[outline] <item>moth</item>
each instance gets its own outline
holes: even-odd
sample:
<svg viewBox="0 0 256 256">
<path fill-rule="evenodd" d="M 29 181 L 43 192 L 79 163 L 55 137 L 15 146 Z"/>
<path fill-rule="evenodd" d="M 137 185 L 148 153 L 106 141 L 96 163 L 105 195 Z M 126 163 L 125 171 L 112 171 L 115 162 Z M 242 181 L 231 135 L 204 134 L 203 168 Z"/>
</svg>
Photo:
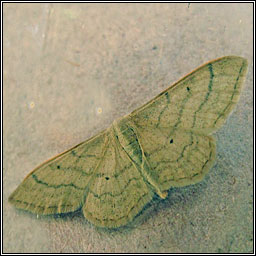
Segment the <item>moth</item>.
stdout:
<svg viewBox="0 0 256 256">
<path fill-rule="evenodd" d="M 164 199 L 171 187 L 182 187 L 201 181 L 214 162 L 216 151 L 216 140 L 211 136 L 225 121 L 227 117 L 238 101 L 248 64 L 246 59 L 234 56 L 228 56 L 211 61 L 195 70 L 168 88 L 146 104 L 120 119 L 114 121 L 110 127 L 102 132 L 40 165 L 31 172 L 10 196 L 9 200 L 14 206 L 37 214 L 46 215 L 72 212 L 81 209 L 85 218 L 97 226 L 109 228 L 114 228 L 122 226 L 133 220 L 152 199 L 155 194 Z"/>
</svg>

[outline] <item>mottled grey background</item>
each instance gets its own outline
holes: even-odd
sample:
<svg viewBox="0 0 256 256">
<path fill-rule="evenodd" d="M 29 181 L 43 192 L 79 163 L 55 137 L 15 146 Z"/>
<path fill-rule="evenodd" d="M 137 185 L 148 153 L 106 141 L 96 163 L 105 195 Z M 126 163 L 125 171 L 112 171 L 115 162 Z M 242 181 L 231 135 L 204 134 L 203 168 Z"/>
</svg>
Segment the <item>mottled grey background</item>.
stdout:
<svg viewBox="0 0 256 256">
<path fill-rule="evenodd" d="M 4 3 L 4 88 L 4 124 L 3 128 L 4 144 L 4 168 L 3 172 L 4 192 L 3 198 L 4 214 L 3 240 L 4 252 L 28 252 L 32 253 L 47 252 L 120 252 L 218 253 L 247 253 L 253 251 L 253 217 L 252 213 L 253 197 L 253 104 L 252 62 L 253 34 L 253 4 L 199 3 L 137 4 L 40 4 Z M 78 213 L 61 218 L 47 217 L 39 217 L 16 209 L 8 203 L 7 198 L 29 172 L 42 162 L 108 127 L 114 119 L 130 112 L 155 96 L 175 81 L 205 62 L 226 55 L 236 55 L 246 57 L 249 62 L 249 70 L 239 103 L 226 123 L 215 135 L 217 139 L 217 158 L 213 168 L 201 183 L 183 188 L 171 190 L 167 200 L 155 200 L 132 226 L 114 231 L 108 231 L 96 228 Z M 98 108 L 102 108 L 102 114 L 97 113 Z"/>
</svg>

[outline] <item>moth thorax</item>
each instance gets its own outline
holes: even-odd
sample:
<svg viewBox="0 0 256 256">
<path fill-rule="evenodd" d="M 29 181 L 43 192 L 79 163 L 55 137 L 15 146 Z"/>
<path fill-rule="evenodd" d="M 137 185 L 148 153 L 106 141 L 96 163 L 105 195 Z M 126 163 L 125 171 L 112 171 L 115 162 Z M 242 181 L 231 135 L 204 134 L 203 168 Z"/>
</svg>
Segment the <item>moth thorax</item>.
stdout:
<svg viewBox="0 0 256 256">
<path fill-rule="evenodd" d="M 133 161 L 138 164 L 141 165 L 142 161 L 142 151 L 139 143 L 137 134 L 136 133 L 134 128 L 130 125 L 126 123 L 114 121 L 113 125 L 115 136 L 118 141 L 121 145 L 122 147 Z"/>
</svg>

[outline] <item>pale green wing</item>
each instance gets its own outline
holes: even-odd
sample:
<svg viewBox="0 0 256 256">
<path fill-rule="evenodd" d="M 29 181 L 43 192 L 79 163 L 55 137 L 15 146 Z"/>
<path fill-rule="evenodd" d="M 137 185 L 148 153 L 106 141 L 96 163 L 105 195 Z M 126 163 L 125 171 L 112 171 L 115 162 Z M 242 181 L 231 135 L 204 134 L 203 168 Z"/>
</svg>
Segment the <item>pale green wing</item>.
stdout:
<svg viewBox="0 0 256 256">
<path fill-rule="evenodd" d="M 167 89 L 155 98 L 140 108 L 131 113 L 131 117 L 134 123 L 139 127 L 144 127 L 149 125 L 153 127 L 168 127 L 174 130 L 180 128 L 187 130 L 196 130 L 200 133 L 208 134 L 214 131 L 220 127 L 237 102 L 241 91 L 242 85 L 246 75 L 247 69 L 247 60 L 241 57 L 227 56 L 210 62 L 200 67 Z"/>
<path fill-rule="evenodd" d="M 44 163 L 31 172 L 11 195 L 8 200 L 17 207 L 38 214 L 51 214 L 73 212 L 83 206 L 83 213 L 86 218 L 96 225 L 109 228 L 121 226 L 132 220 L 152 198 L 153 194 L 147 183 L 126 153 L 121 147 L 111 128 L 106 131 L 79 145 Z"/>
<path fill-rule="evenodd" d="M 52 214 L 72 212 L 78 209 L 83 205 L 87 186 L 97 167 L 97 165 L 102 157 L 105 146 L 106 133 L 104 132 L 49 160 L 38 167 L 30 173 L 13 193 L 9 196 L 9 201 L 17 207 L 26 210 L 39 214 Z"/>
<path fill-rule="evenodd" d="M 141 148 L 145 164 L 143 169 L 153 181 L 152 184 L 155 184 L 155 191 L 160 197 L 165 198 L 164 192 L 172 187 L 179 187 L 195 183 L 201 181 L 204 176 L 212 165 L 215 158 L 215 140 L 210 136 L 206 135 L 184 130 L 175 130 L 170 136 L 170 129 L 160 127 L 157 129 L 153 129 L 150 127 L 140 127 L 137 131 L 138 140 Z"/>
<path fill-rule="evenodd" d="M 199 68 L 166 90 L 154 99 L 139 109 L 133 112 L 129 117 L 131 121 L 127 121 L 135 132 L 142 152 L 143 152 L 144 166 L 143 171 L 148 173 L 159 191 L 163 192 L 173 186 L 182 186 L 194 183 L 201 180 L 213 163 L 215 156 L 215 143 L 213 138 L 208 135 L 221 126 L 239 98 L 240 93 L 243 81 L 245 77 L 247 68 L 247 61 L 239 57 L 225 57 L 211 62 Z M 162 196 L 163 194 L 157 193 Z"/>
<path fill-rule="evenodd" d="M 96 225 L 99 226 L 111 228 L 118 227 L 126 224 L 134 218 L 152 198 L 153 194 L 143 177 L 133 162 L 128 156 L 121 146 L 112 128 L 108 134 L 108 140 L 102 160 L 97 168 L 94 178 L 90 183 L 88 192 L 83 207 L 83 213 L 86 218 Z"/>
</svg>

